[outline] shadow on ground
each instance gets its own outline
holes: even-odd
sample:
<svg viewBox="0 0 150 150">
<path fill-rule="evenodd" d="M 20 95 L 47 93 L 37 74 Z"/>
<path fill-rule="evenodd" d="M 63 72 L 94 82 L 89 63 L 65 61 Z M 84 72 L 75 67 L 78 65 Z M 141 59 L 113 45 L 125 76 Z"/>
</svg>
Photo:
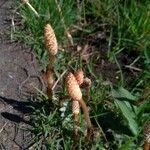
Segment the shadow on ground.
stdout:
<svg viewBox="0 0 150 150">
<path fill-rule="evenodd" d="M 33 108 L 36 109 L 42 108 L 40 107 L 43 106 L 43 102 L 35 102 L 31 101 L 33 102 L 25 101 L 20 101 L 8 98 L 0 96 L 0 100 L 4 102 L 6 104 L 11 105 L 9 106 L 13 107 L 13 109 L 18 111 L 24 115 L 28 114 L 28 115 L 32 113 L 33 112 Z M 23 118 L 19 115 L 15 114 L 5 111 L 1 112 L 1 114 L 4 118 L 16 123 L 18 123 L 22 122 L 27 124 L 33 126 L 33 122 L 32 124 L 30 120 L 28 120 L 28 121 Z"/>
</svg>

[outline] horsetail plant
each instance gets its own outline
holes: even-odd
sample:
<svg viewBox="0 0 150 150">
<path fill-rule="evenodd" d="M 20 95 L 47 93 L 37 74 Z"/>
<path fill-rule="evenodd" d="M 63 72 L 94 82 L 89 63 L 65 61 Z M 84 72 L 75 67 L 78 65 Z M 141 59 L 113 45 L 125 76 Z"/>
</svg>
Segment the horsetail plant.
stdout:
<svg viewBox="0 0 150 150">
<path fill-rule="evenodd" d="M 73 102 L 72 100 L 72 111 L 74 116 L 75 128 L 75 135 L 79 134 L 78 133 L 78 128 L 79 124 L 78 121 L 78 117 L 80 109 L 80 106 L 78 101 L 74 100 Z M 79 86 L 83 83 L 84 78 L 84 74 L 82 70 L 83 69 L 78 69 L 74 74 L 75 77 Z"/>
<path fill-rule="evenodd" d="M 89 116 L 89 112 L 87 107 L 82 97 L 82 93 L 78 83 L 74 75 L 70 72 L 66 78 L 66 84 L 67 90 L 69 95 L 73 101 L 78 101 L 81 106 L 83 110 L 85 119 L 87 124 L 87 128 L 89 132 L 90 131 L 93 129 L 91 121 Z"/>
<path fill-rule="evenodd" d="M 90 99 L 90 92 L 91 80 L 90 79 L 86 77 L 85 79 L 84 77 L 84 73 L 82 69 L 78 69 L 74 74 L 75 77 L 78 83 L 81 88 L 85 88 L 86 91 L 87 101 Z"/>
<path fill-rule="evenodd" d="M 74 74 L 75 77 L 80 87 L 83 83 L 84 81 L 84 73 L 82 69 L 78 69 Z"/>
<path fill-rule="evenodd" d="M 51 100 L 53 95 L 52 87 L 54 83 L 54 70 L 53 66 L 55 62 L 57 51 L 58 53 L 58 46 L 56 37 L 53 29 L 51 25 L 50 24 L 46 24 L 45 28 L 44 29 L 44 34 L 45 46 L 48 52 L 49 62 L 47 67 L 45 76 L 47 81 L 47 91 L 48 99 Z"/>
<path fill-rule="evenodd" d="M 79 122 L 78 121 L 79 116 L 80 108 L 79 102 L 74 100 L 73 102 L 72 100 L 72 114 L 73 112 L 75 126 L 74 127 L 75 132 L 75 136 L 78 135 Z"/>
</svg>

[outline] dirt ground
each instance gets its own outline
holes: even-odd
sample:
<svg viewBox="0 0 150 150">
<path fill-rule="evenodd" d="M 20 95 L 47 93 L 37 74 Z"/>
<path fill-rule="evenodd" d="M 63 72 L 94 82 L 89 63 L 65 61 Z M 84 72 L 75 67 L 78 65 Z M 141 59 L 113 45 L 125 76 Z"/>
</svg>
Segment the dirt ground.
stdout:
<svg viewBox="0 0 150 150">
<path fill-rule="evenodd" d="M 30 49 L 17 42 L 11 42 L 10 35 L 6 37 L 6 33 L 10 33 L 11 29 L 11 25 L 12 11 L 15 9 L 12 5 L 13 0 L 1 0 L 0 3 L 0 150 L 21 150 L 28 149 L 27 147 L 32 143 L 33 135 L 26 129 L 31 127 L 29 114 L 31 110 L 29 106 L 30 104 L 29 99 L 30 101 L 32 97 L 35 92 L 33 87 L 37 87 L 40 86 L 40 82 L 38 74 L 39 74 L 37 69 L 36 60 L 34 56 L 30 51 Z"/>
</svg>

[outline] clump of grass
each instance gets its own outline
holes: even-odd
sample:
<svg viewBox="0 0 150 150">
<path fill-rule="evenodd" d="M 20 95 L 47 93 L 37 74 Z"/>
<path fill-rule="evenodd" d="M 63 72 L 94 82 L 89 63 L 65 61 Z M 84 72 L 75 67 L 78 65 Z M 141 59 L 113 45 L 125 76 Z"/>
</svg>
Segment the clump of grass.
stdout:
<svg viewBox="0 0 150 150">
<path fill-rule="evenodd" d="M 116 0 L 112 2 L 111 0 L 105 1 L 99 1 L 95 0 L 91 2 L 87 1 L 86 0 L 83 9 L 86 13 L 82 15 L 87 20 L 91 19 L 92 20 L 88 21 L 95 30 L 90 32 L 94 33 L 98 31 L 99 29 L 101 32 L 101 26 L 103 26 L 103 32 L 107 35 L 106 40 L 107 38 L 106 44 L 108 45 L 107 50 L 107 56 L 109 60 L 115 60 L 118 65 L 120 71 L 120 75 L 123 81 L 124 80 L 125 80 L 124 84 L 122 80 L 123 87 L 124 86 L 128 86 L 124 76 L 125 76 L 122 68 L 121 60 L 118 61 L 120 55 L 123 55 L 128 57 L 127 64 L 128 60 L 132 57 L 133 61 L 129 64 L 129 68 L 137 65 L 138 67 L 135 67 L 135 69 L 139 67 L 139 69 L 143 68 L 142 72 L 141 73 L 141 78 L 132 83 L 132 86 L 136 86 L 136 84 L 138 84 L 142 78 L 146 78 L 144 80 L 149 82 L 148 73 L 147 75 L 149 69 L 147 68 L 147 64 L 149 64 L 150 57 L 149 48 L 149 31 L 150 25 L 149 8 L 149 4 L 148 0 L 139 2 L 135 1 L 135 0 L 131 2 L 127 1 L 120 1 Z M 147 60 L 143 60 L 144 57 Z M 139 62 L 141 65 L 138 66 Z M 145 85 L 143 84 L 143 86 L 147 86 Z M 87 27 L 88 29 L 88 24 Z M 147 72 L 146 74 L 144 73 Z"/>
<path fill-rule="evenodd" d="M 58 42 L 62 41 L 67 43 L 68 42 L 64 29 L 64 24 L 65 24 L 66 29 L 68 30 L 68 29 L 76 20 L 76 9 L 75 4 L 73 0 L 66 0 L 64 1 L 57 4 L 55 0 L 50 1 L 48 0 L 44 1 L 38 0 L 39 1 L 34 0 L 30 0 L 32 1 L 29 1 L 30 5 L 33 6 L 37 13 L 38 13 L 39 17 L 36 16 L 30 8 L 26 5 L 21 5 L 21 9 L 19 11 L 21 17 L 21 21 L 24 25 L 24 28 L 20 30 L 17 26 L 13 37 L 21 40 L 22 41 L 31 45 L 39 61 L 41 66 L 41 70 L 46 68 L 47 64 L 47 60 L 48 60 L 46 51 L 44 51 L 44 47 L 43 28 L 44 27 L 46 23 L 50 23 L 54 29 Z M 57 6 L 59 4 L 62 10 L 60 15 L 60 12 Z M 64 23 L 62 25 L 61 17 L 63 16 Z M 18 5 L 20 5 L 20 1 L 17 1 Z"/>
</svg>

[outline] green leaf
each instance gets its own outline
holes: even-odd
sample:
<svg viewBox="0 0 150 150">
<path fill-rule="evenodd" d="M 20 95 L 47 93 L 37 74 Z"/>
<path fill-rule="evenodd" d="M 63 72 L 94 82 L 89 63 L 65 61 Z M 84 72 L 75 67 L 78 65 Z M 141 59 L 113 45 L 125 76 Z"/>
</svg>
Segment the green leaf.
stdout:
<svg viewBox="0 0 150 150">
<path fill-rule="evenodd" d="M 134 101 L 138 98 L 134 96 L 130 93 L 130 92 L 122 87 L 120 87 L 116 89 L 112 89 L 112 96 L 115 98 L 123 98 Z"/>
<path fill-rule="evenodd" d="M 136 116 L 127 106 L 125 102 L 117 100 L 116 98 L 115 101 L 114 100 L 116 106 L 119 107 L 119 108 L 121 111 L 123 115 L 126 119 L 128 122 L 129 127 L 133 134 L 136 135 L 138 134 L 138 125 L 136 121 L 135 120 Z"/>
</svg>

